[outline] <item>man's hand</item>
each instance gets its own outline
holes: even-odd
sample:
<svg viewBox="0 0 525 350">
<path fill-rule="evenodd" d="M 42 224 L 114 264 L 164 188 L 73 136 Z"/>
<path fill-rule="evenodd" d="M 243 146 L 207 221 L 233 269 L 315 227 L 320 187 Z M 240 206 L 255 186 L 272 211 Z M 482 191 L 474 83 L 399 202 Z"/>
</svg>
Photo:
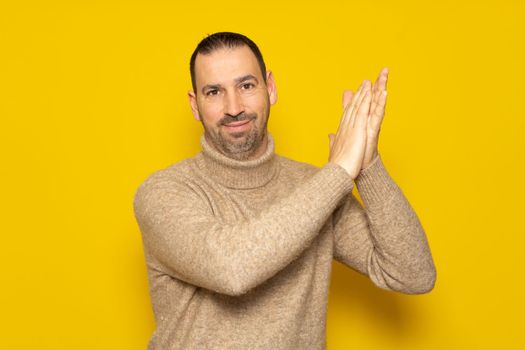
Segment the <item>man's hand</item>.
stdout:
<svg viewBox="0 0 525 350">
<path fill-rule="evenodd" d="M 381 71 L 376 80 L 371 90 L 372 95 L 370 105 L 368 108 L 368 114 L 366 124 L 366 143 L 361 165 L 360 170 L 368 167 L 373 160 L 378 156 L 378 139 L 382 120 L 384 116 L 386 101 L 386 87 L 388 76 L 388 68 L 384 67 Z M 355 95 L 350 89 L 343 92 L 343 107 L 346 113 L 347 107 L 358 98 L 357 92 Z M 332 147 L 333 140 L 336 136 L 330 133 L 330 149 Z M 331 155 L 329 159 L 333 159 Z"/>
<path fill-rule="evenodd" d="M 346 104 L 336 135 L 330 134 L 330 152 L 329 161 L 338 164 L 344 168 L 354 180 L 357 177 L 362 167 L 367 140 L 367 122 L 371 104 L 371 81 L 365 80 L 361 85 L 349 103 Z"/>
</svg>

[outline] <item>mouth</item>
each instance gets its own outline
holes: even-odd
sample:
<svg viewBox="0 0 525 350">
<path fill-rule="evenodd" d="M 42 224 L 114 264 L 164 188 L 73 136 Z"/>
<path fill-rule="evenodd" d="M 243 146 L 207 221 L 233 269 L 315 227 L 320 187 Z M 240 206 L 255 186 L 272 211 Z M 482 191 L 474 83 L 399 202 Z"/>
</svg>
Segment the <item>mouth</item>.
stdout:
<svg viewBox="0 0 525 350">
<path fill-rule="evenodd" d="M 224 128 L 225 126 L 227 130 L 236 131 L 241 131 L 247 128 L 248 125 L 251 121 L 251 119 L 247 119 L 242 121 L 230 123 L 228 124 L 224 124 Z"/>
</svg>

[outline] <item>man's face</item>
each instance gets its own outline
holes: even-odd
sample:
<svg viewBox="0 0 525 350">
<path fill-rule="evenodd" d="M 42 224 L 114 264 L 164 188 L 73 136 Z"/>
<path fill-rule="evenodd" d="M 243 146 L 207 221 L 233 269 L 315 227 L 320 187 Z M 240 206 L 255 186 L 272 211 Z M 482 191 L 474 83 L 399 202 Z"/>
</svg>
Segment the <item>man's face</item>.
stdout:
<svg viewBox="0 0 525 350">
<path fill-rule="evenodd" d="M 189 95 L 192 111 L 196 119 L 202 122 L 205 132 L 205 137 L 218 151 L 231 158 L 239 160 L 254 159 L 265 152 L 267 144 L 267 124 L 271 105 L 275 103 L 277 98 L 274 80 L 271 72 L 267 72 L 267 82 L 265 83 L 256 57 L 246 45 L 235 48 L 221 48 L 207 55 L 198 54 L 195 61 L 196 94 L 190 90 Z"/>
</svg>

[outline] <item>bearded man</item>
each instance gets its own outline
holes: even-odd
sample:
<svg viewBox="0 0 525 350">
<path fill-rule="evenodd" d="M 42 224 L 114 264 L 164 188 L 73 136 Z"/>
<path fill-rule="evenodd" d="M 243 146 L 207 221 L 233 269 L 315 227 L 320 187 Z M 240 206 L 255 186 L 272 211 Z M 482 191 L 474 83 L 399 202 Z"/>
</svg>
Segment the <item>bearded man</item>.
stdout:
<svg viewBox="0 0 525 350">
<path fill-rule="evenodd" d="M 273 136 L 266 130 L 271 107 L 277 100 L 276 84 L 271 71 L 267 71 L 261 53 L 254 42 L 242 34 L 222 32 L 210 35 L 199 43 L 189 62 L 193 88 L 188 94 L 193 116 L 203 124 L 204 132 L 200 140 L 202 150 L 194 156 L 152 173 L 137 189 L 134 199 L 135 216 L 142 233 L 151 297 L 157 327 L 147 349 L 325 349 L 326 315 L 330 277 L 333 259 L 367 276 L 377 287 L 406 294 L 428 293 L 435 286 L 436 272 L 424 230 L 408 201 L 386 170 L 377 149 L 379 130 L 386 104 L 387 68 L 382 70 L 373 86 L 366 79 L 356 92 L 344 91 L 344 111 L 337 133 L 330 135 L 329 161 L 320 168 L 275 154 Z M 354 183 L 363 201 L 363 207 L 352 194 Z"/>
</svg>

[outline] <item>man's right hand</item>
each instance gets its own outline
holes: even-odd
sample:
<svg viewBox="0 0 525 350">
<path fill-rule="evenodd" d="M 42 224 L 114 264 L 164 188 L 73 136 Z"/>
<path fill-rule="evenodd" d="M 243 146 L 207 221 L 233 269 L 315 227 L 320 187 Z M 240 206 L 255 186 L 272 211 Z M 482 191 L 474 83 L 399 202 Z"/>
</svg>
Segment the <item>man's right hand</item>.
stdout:
<svg viewBox="0 0 525 350">
<path fill-rule="evenodd" d="M 368 116 L 371 103 L 371 82 L 365 79 L 354 96 L 352 98 L 351 102 L 346 105 L 336 134 L 329 134 L 330 142 L 330 151 L 329 162 L 337 164 L 344 168 L 353 179 L 357 177 L 361 169 L 365 152 L 367 137 L 366 129 Z"/>
</svg>

